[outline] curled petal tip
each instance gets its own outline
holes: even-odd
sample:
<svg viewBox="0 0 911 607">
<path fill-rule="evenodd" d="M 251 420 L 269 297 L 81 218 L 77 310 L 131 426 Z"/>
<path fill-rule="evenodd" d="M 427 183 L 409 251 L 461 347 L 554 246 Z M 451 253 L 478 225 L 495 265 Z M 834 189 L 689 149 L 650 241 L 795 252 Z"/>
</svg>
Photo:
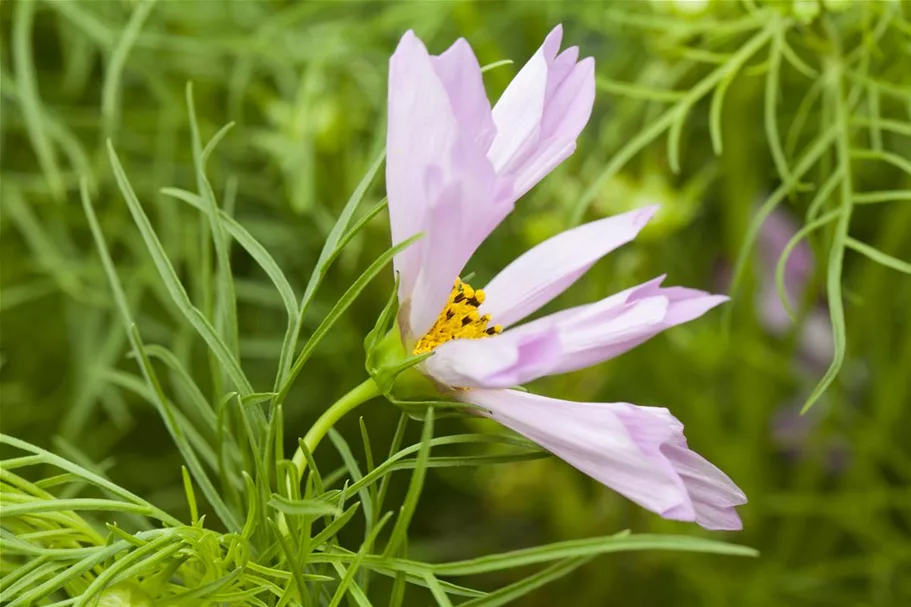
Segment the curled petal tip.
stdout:
<svg viewBox="0 0 911 607">
<path fill-rule="evenodd" d="M 562 42 L 563 30 L 562 24 L 558 24 L 547 35 L 542 46 L 545 55 L 552 59 L 556 56 Z"/>
<path fill-rule="evenodd" d="M 402 36 L 399 42 L 400 47 L 406 44 L 411 44 L 416 41 L 420 41 L 413 29 L 408 29 Z"/>
<path fill-rule="evenodd" d="M 656 204 L 641 208 L 638 212 L 635 223 L 637 227 L 641 227 L 648 223 L 660 209 L 660 205 Z"/>
</svg>

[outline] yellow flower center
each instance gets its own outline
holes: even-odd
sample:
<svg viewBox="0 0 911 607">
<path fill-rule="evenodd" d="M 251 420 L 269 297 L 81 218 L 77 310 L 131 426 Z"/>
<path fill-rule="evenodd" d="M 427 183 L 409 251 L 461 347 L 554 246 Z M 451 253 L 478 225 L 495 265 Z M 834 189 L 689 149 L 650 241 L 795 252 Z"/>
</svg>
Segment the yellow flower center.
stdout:
<svg viewBox="0 0 911 607">
<path fill-rule="evenodd" d="M 483 291 L 479 289 L 475 290 L 468 284 L 457 278 L 446 305 L 440 315 L 431 328 L 416 344 L 412 354 L 418 355 L 430 352 L 445 342 L 455 339 L 478 339 L 501 333 L 502 325 L 487 326 L 491 318 L 489 314 L 480 315 L 478 311 L 479 306 L 483 303 L 485 296 Z"/>
</svg>

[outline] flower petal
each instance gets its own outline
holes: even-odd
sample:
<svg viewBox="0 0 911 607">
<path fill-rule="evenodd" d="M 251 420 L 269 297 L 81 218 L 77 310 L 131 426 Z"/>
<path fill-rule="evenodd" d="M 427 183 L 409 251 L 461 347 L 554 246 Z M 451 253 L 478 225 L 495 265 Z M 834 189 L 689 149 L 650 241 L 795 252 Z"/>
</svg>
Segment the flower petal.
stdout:
<svg viewBox="0 0 911 607">
<path fill-rule="evenodd" d="M 484 289 L 487 297 L 480 312 L 492 314 L 493 322 L 506 326 L 513 324 L 535 311 L 565 290 L 583 274 L 599 259 L 614 249 L 632 240 L 656 211 L 658 207 L 648 207 L 586 224 L 559 234 L 538 245 L 515 260 L 497 275 Z"/>
<path fill-rule="evenodd" d="M 463 392 L 458 397 L 486 409 L 488 416 L 532 440 L 581 471 L 644 507 L 670 519 L 696 522 L 707 529 L 740 529 L 742 525 L 734 507 L 746 503 L 746 496 L 724 473 L 700 456 L 687 448 L 681 423 L 664 408 L 641 407 L 626 403 L 579 403 L 548 398 L 519 391 L 474 389 Z"/>
<path fill-rule="evenodd" d="M 564 310 L 511 329 L 506 334 L 538 333 L 549 326 L 558 333 L 562 354 L 551 369 L 539 369 L 543 375 L 560 374 L 588 367 L 613 358 L 639 345 L 668 328 L 695 319 L 729 298 L 682 287 L 660 288 L 663 276 L 593 303 Z"/>
<path fill-rule="evenodd" d="M 542 331 L 515 336 L 502 334 L 480 339 L 457 339 L 441 344 L 423 364 L 423 371 L 439 383 L 455 388 L 503 388 L 516 386 L 541 375 L 541 370 L 551 368 L 560 357 L 559 344 L 555 331 L 543 327 Z"/>
<path fill-rule="evenodd" d="M 497 132 L 492 118 L 490 104 L 484 87 L 480 66 L 469 44 L 464 38 L 460 38 L 452 46 L 439 56 L 430 58 L 435 70 L 449 97 L 451 105 L 460 125 L 478 145 L 478 149 L 487 150 Z"/>
<path fill-rule="evenodd" d="M 576 147 L 576 140 L 591 116 L 595 95 L 594 62 L 593 58 L 587 58 L 577 64 L 571 73 L 547 101 L 541 124 L 539 141 L 536 147 L 522 159 L 521 164 L 514 165 L 508 173 L 514 175 L 516 182 L 513 194 L 517 199 L 522 196 L 574 152 Z"/>
<path fill-rule="evenodd" d="M 423 229 L 429 208 L 425 187 L 428 171 L 432 166 L 441 167 L 447 162 L 458 133 L 457 122 L 451 107 L 447 91 L 438 77 L 426 48 L 412 31 L 407 31 L 390 59 L 389 76 L 386 179 L 392 237 L 393 244 L 400 243 Z M 400 298 L 406 300 L 410 298 L 418 274 L 422 248 L 428 243 L 419 241 L 395 257 L 394 266 L 400 277 Z"/>
<path fill-rule="evenodd" d="M 563 355 L 549 374 L 564 373 L 588 367 L 616 357 L 643 343 L 666 329 L 690 321 L 729 299 L 725 296 L 713 295 L 694 290 L 675 288 L 661 289 L 659 295 L 644 297 L 634 295 L 623 305 L 601 315 L 585 314 L 563 321 L 558 329 Z"/>
<path fill-rule="evenodd" d="M 425 246 L 421 251 L 418 273 L 409 306 L 407 323 L 405 327 L 409 338 L 417 340 L 430 328 L 444 306 L 454 281 L 468 257 L 473 253 L 473 249 L 467 250 L 462 239 L 463 223 L 467 217 L 461 204 L 461 189 L 459 184 L 449 184 L 433 201 L 423 229 Z"/>
<path fill-rule="evenodd" d="M 527 145 L 535 141 L 538 135 L 540 122 L 544 112 L 549 69 L 557 54 L 562 38 L 562 26 L 558 25 L 546 37 L 544 43 L 513 79 L 501 96 L 494 108 L 492 114 L 497 130 L 497 134 L 487 154 L 498 173 Z"/>
<path fill-rule="evenodd" d="M 513 178 L 515 185 L 511 193 L 513 202 L 519 198 L 572 153 L 575 149 L 577 138 L 590 117 L 595 95 L 594 61 L 591 57 L 578 62 L 578 48 L 572 47 L 557 56 L 562 36 L 562 26 L 557 26 L 547 37 L 541 47 L 515 77 L 492 110 L 498 133 L 487 153 L 499 176 Z"/>
<path fill-rule="evenodd" d="M 497 180 L 486 152 L 495 130 L 478 63 L 468 43 L 460 39 L 439 57 L 432 57 L 412 32 L 407 32 L 390 62 L 387 182 L 393 243 L 397 243 L 421 231 L 426 236 L 396 257 L 395 268 L 400 274 L 399 296 L 402 307 L 403 330 L 408 338 L 417 338 L 430 327 L 445 304 L 454 280 L 481 242 L 512 209 L 512 201 L 502 194 L 513 186 L 510 180 Z"/>
</svg>

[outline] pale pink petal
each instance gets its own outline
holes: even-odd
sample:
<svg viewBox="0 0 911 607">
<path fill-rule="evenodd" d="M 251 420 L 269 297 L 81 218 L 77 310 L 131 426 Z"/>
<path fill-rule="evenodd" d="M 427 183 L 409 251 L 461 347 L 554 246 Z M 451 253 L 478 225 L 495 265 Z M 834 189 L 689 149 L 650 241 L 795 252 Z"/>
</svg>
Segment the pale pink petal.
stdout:
<svg viewBox="0 0 911 607">
<path fill-rule="evenodd" d="M 508 326 L 532 313 L 561 293 L 580 277 L 599 259 L 616 248 L 632 240 L 656 211 L 658 207 L 649 207 L 589 223 L 559 234 L 538 245 L 515 260 L 502 271 L 484 288 L 487 298 L 481 308 L 482 313 L 490 313 L 494 323 Z"/>
<path fill-rule="evenodd" d="M 492 119 L 490 104 L 483 83 L 480 66 L 469 44 L 464 38 L 460 38 L 452 46 L 439 56 L 430 58 L 441 82 L 449 95 L 450 103 L 461 127 L 478 145 L 479 151 L 488 149 L 497 130 Z"/>
<path fill-rule="evenodd" d="M 503 174 L 515 176 L 516 184 L 513 194 L 517 199 L 522 196 L 575 151 L 577 138 L 588 121 L 592 111 L 595 94 L 594 63 L 593 58 L 587 58 L 577 64 L 570 75 L 557 89 L 553 97 L 548 99 L 542 119 L 538 142 L 527 154 L 515 160 Z"/>
<path fill-rule="evenodd" d="M 410 32 L 404 36 L 390 62 L 389 119 L 387 181 L 393 242 L 397 243 L 421 231 L 425 237 L 395 258 L 395 269 L 399 273 L 402 328 L 408 339 L 417 339 L 429 328 L 444 306 L 453 282 L 477 247 L 512 209 L 512 201 L 502 193 L 511 189 L 511 180 L 498 180 L 486 152 L 495 131 L 478 64 L 468 44 L 461 39 L 439 57 L 431 57 L 420 40 Z"/>
<path fill-rule="evenodd" d="M 693 320 L 728 299 L 726 296 L 712 295 L 697 290 L 680 287 L 660 288 L 661 277 L 595 303 L 580 306 L 549 315 L 507 331 L 511 333 L 539 332 L 548 326 L 557 332 L 561 346 L 561 357 L 551 369 L 543 370 L 543 374 L 551 375 L 569 372 L 595 365 L 615 357 L 643 343 L 668 328 Z"/>
<path fill-rule="evenodd" d="M 705 528 L 716 530 L 738 530 L 743 527 L 734 506 L 746 504 L 746 497 L 731 479 L 703 457 L 688 448 L 685 441 L 681 435 L 679 444 L 674 445 L 668 444 L 662 445 L 661 451 L 672 463 L 676 471 L 683 479 L 696 513 L 696 521 Z"/>
<path fill-rule="evenodd" d="M 513 201 L 520 197 L 565 159 L 575 150 L 576 140 L 590 117 L 595 95 L 594 60 L 590 57 L 578 62 L 578 48 L 573 47 L 557 55 L 562 37 L 562 26 L 557 26 L 547 37 L 541 47 L 515 77 L 493 109 L 493 118 L 498 132 L 487 154 L 500 177 L 511 177 L 515 184 L 511 194 Z"/>
<path fill-rule="evenodd" d="M 454 388 L 480 387 L 485 388 L 504 388 L 519 385 L 541 375 L 541 370 L 551 368 L 560 356 L 559 343 L 553 330 L 545 328 L 537 333 L 527 332 L 520 336 L 502 334 L 480 339 L 458 339 L 447 342 L 438 347 L 430 358 L 423 363 L 423 371 L 439 383 Z"/>
<path fill-rule="evenodd" d="M 581 471 L 644 507 L 670 519 L 696 522 L 705 528 L 735 530 L 743 527 L 734 507 L 746 503 L 746 496 L 723 472 L 687 448 L 681 423 L 664 408 L 641 407 L 625 403 L 579 403 L 548 398 L 518 391 L 473 389 L 458 393 L 461 399 L 484 408 L 488 416 L 535 442 Z"/>
<path fill-rule="evenodd" d="M 386 180 L 393 245 L 399 243 L 424 229 L 429 206 L 425 188 L 428 170 L 446 164 L 458 134 L 458 125 L 450 104 L 448 93 L 438 77 L 426 48 L 410 30 L 402 38 L 390 61 L 389 75 Z M 400 299 L 410 299 L 418 273 L 422 249 L 428 244 L 420 241 L 395 257 L 394 266 L 400 277 Z"/>
<path fill-rule="evenodd" d="M 562 38 L 562 26 L 558 25 L 546 38 L 543 44 L 510 83 L 493 109 L 493 117 L 497 130 L 497 134 L 487 155 L 499 173 L 526 145 L 533 143 L 538 137 L 541 119 L 543 115 L 547 89 L 548 73 L 559 49 Z"/>
<path fill-rule="evenodd" d="M 454 281 L 477 248 L 488 235 L 512 209 L 512 204 L 496 200 L 495 195 L 497 184 L 493 170 L 486 158 L 476 150 L 476 143 L 461 136 L 456 143 L 445 174 L 442 178 L 444 185 L 438 194 L 431 194 L 427 203 L 432 212 L 425 217 L 426 223 L 424 229 L 426 246 L 422 249 L 419 268 L 411 303 L 409 329 L 412 336 L 418 338 L 428 330 L 445 306 Z"/>
<path fill-rule="evenodd" d="M 558 55 L 550 66 L 545 93 L 546 100 L 553 97 L 558 88 L 566 79 L 578 62 L 579 48 L 575 46 L 566 49 Z"/>
<path fill-rule="evenodd" d="M 545 177 L 557 166 L 574 153 L 577 141 L 560 138 L 554 138 L 540 142 L 534 151 L 523 159 L 521 170 L 509 176 L 515 181 L 510 195 L 513 200 L 520 198 Z"/>
<path fill-rule="evenodd" d="M 511 328 L 510 333 L 524 332 L 528 330 L 540 331 L 539 326 L 561 324 L 577 316 L 598 313 L 605 313 L 610 310 L 619 308 L 635 295 L 639 298 L 656 295 L 660 293 L 660 285 L 667 275 L 662 275 L 650 281 L 614 294 L 596 302 L 565 309 L 548 315 L 539 319 Z"/>
<path fill-rule="evenodd" d="M 575 140 L 589 120 L 593 105 L 595 94 L 594 59 L 589 57 L 576 64 L 566 78 L 559 83 L 548 97 L 541 123 L 541 134 L 543 139 L 558 137 L 570 140 Z"/>
<path fill-rule="evenodd" d="M 459 184 L 449 184 L 431 204 L 423 231 L 427 246 L 422 249 L 414 290 L 408 306 L 407 333 L 410 338 L 418 339 L 430 328 L 444 306 L 453 285 L 454 277 L 458 275 L 467 258 L 473 251 L 466 251 L 462 239 L 465 223 L 468 219 L 461 204 L 461 189 Z"/>
</svg>

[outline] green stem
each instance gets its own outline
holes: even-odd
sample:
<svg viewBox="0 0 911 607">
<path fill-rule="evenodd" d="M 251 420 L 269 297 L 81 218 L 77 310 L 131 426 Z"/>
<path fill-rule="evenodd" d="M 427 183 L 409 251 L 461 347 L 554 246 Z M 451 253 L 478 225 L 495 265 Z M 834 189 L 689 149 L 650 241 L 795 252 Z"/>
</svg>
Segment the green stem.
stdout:
<svg viewBox="0 0 911 607">
<path fill-rule="evenodd" d="M 326 434 L 338 421 L 343 416 L 361 404 L 380 395 L 380 391 L 373 379 L 369 378 L 351 390 L 327 409 L 313 425 L 302 440 L 308 450 L 312 453 Z M 293 457 L 292 461 L 302 477 L 306 467 L 306 460 L 303 451 L 299 446 Z"/>
<path fill-rule="evenodd" d="M 327 433 L 344 415 L 360 405 L 375 397 L 380 395 L 380 391 L 373 379 L 369 378 L 348 392 L 326 410 L 317 420 L 303 438 L 303 442 L 311 454 Z M 307 461 L 303 451 L 299 446 L 291 461 L 297 469 L 302 480 Z M 288 524 L 283 513 L 278 513 L 278 525 L 282 535 L 287 536 L 289 532 Z M 292 495 L 289 479 L 288 496 Z"/>
</svg>

